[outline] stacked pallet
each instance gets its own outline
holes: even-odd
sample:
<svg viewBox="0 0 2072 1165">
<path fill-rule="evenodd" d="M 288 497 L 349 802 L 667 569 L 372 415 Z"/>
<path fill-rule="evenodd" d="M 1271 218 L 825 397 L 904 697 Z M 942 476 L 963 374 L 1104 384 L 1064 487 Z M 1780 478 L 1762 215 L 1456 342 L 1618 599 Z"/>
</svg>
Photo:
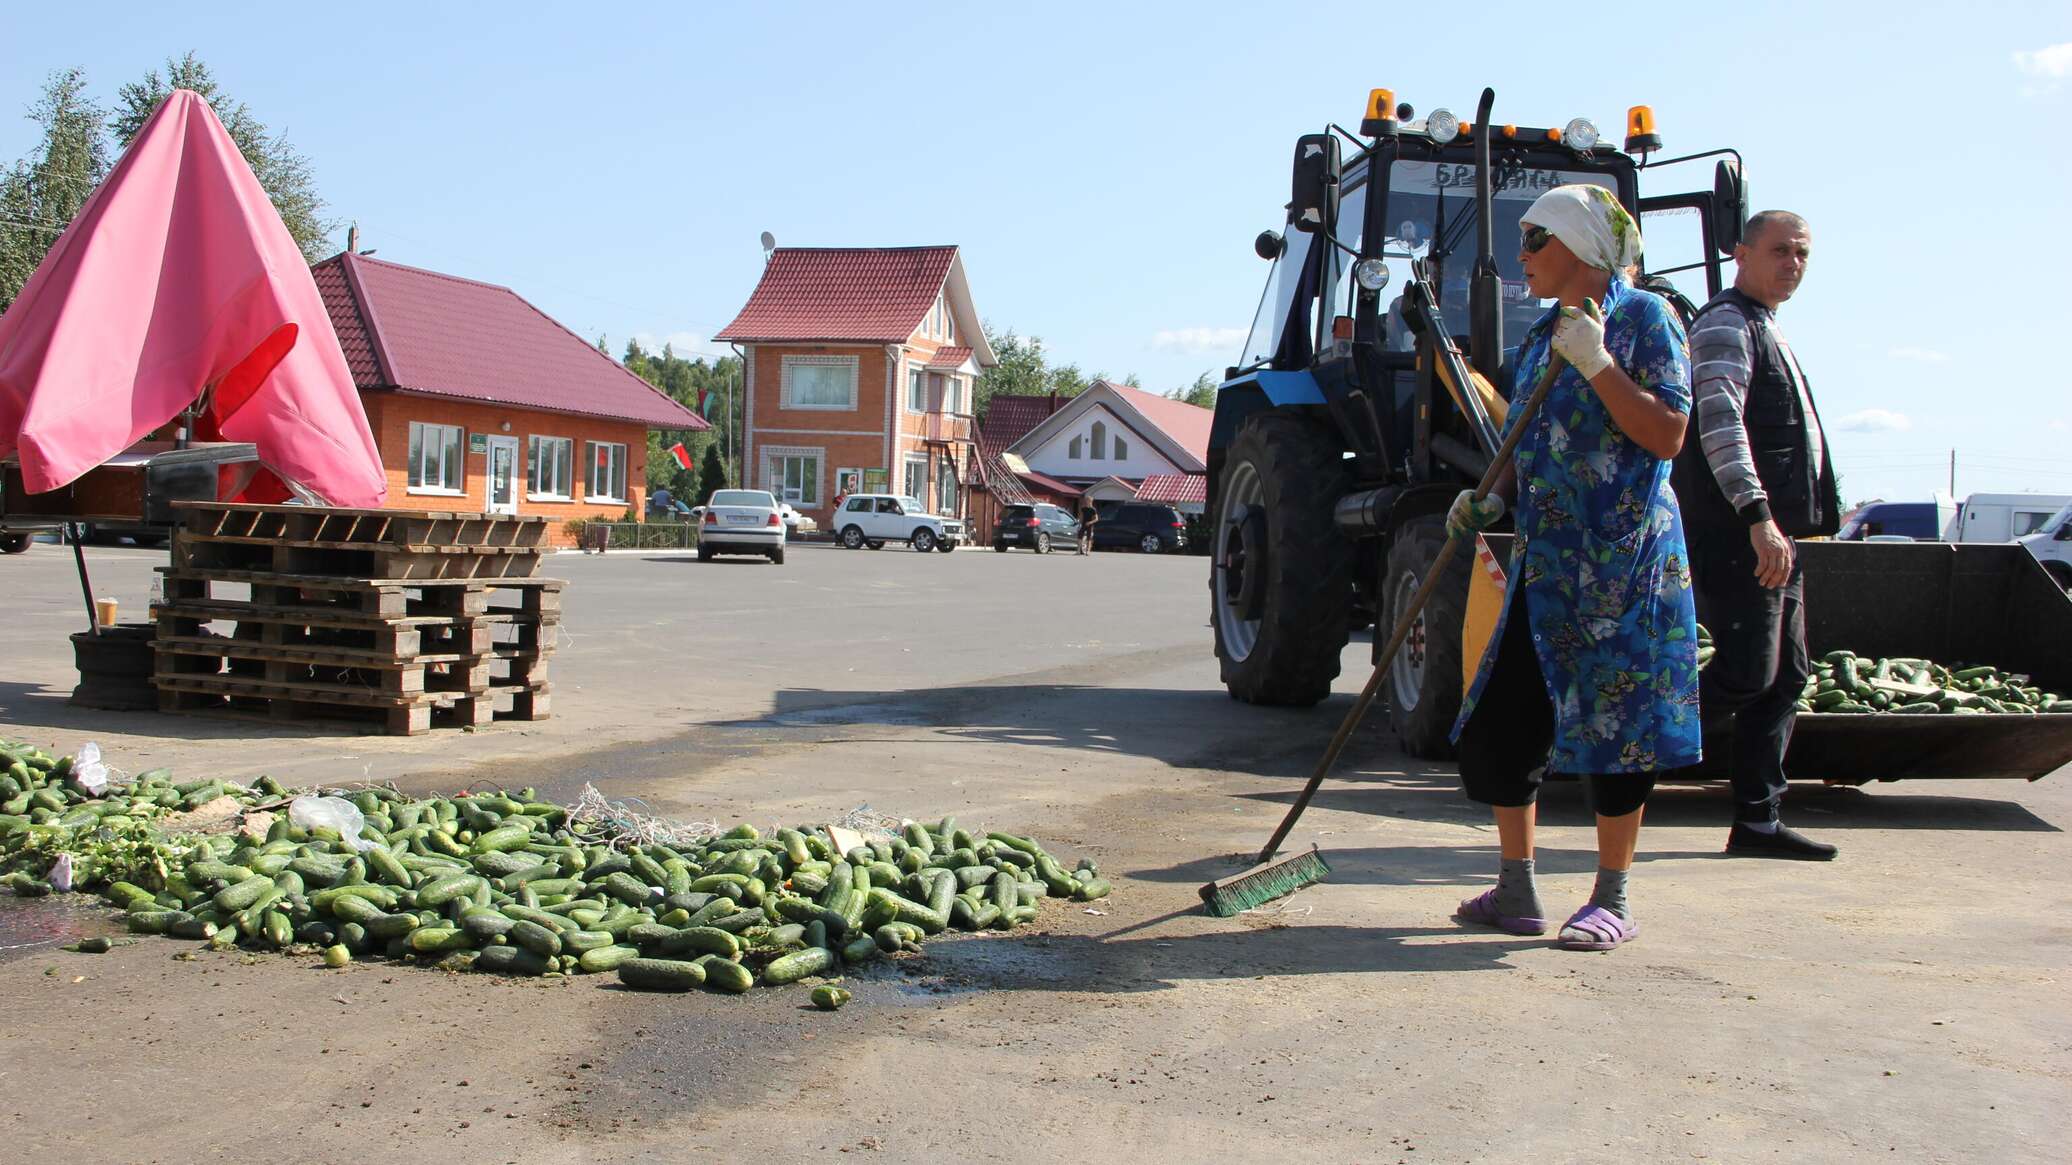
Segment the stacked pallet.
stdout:
<svg viewBox="0 0 2072 1165">
<path fill-rule="evenodd" d="M 562 581 L 536 577 L 549 532 L 547 519 L 468 514 L 186 502 L 164 575 L 164 600 L 155 607 L 155 683 L 161 710 L 289 721 L 348 720 L 391 734 L 419 734 L 435 726 L 478 727 L 498 718 L 539 720 L 551 714 L 549 663 L 558 638 Z"/>
</svg>

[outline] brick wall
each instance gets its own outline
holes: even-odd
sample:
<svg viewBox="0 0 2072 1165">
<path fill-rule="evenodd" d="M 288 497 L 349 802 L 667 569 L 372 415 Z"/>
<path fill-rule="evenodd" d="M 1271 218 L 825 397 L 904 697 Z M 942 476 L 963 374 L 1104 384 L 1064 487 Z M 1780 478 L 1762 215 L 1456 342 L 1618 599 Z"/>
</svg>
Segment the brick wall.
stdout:
<svg viewBox="0 0 2072 1165">
<path fill-rule="evenodd" d="M 388 481 L 388 509 L 480 511 L 486 510 L 488 454 L 468 451 L 473 435 L 515 438 L 517 458 L 516 513 L 547 518 L 553 520 L 552 539 L 555 545 L 575 545 L 565 521 L 581 518 L 621 519 L 630 507 L 637 516 L 643 513 L 647 429 L 642 424 L 383 391 L 364 392 L 362 399 L 381 454 Z M 461 488 L 458 494 L 414 489 L 409 486 L 409 439 L 411 422 L 456 426 L 463 430 Z M 527 485 L 528 438 L 534 435 L 568 438 L 574 441 L 569 501 L 532 496 Z M 593 501 L 588 487 L 593 441 L 626 445 L 626 499 Z"/>
</svg>

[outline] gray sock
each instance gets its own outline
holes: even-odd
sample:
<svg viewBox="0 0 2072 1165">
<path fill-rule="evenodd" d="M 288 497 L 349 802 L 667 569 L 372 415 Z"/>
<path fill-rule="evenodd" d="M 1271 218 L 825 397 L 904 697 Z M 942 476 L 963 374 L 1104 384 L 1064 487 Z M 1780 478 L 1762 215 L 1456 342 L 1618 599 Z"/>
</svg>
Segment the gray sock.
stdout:
<svg viewBox="0 0 2072 1165">
<path fill-rule="evenodd" d="M 1599 868 L 1590 903 L 1630 921 L 1631 915 L 1627 897 L 1628 871 Z"/>
<path fill-rule="evenodd" d="M 1544 917 L 1534 878 L 1534 858 L 1520 859 L 1503 859 L 1493 902 L 1498 912 L 1513 917 L 1539 918 Z"/>
</svg>

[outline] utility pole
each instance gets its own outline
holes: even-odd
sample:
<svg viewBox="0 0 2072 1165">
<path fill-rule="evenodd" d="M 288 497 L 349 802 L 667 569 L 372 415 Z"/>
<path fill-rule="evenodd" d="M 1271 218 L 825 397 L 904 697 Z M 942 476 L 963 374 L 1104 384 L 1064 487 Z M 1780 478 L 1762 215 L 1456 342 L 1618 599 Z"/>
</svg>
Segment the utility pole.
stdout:
<svg viewBox="0 0 2072 1165">
<path fill-rule="evenodd" d="M 1955 485 L 1956 453 L 1954 448 L 1950 451 L 1949 472 L 1948 491 L 1953 500 L 1955 499 Z"/>
</svg>

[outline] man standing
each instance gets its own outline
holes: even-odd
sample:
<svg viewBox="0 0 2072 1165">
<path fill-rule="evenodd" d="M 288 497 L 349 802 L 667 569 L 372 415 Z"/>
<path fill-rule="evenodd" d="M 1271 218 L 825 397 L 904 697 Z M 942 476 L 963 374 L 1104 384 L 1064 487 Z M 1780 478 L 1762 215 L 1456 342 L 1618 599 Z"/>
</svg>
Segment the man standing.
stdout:
<svg viewBox="0 0 2072 1165">
<path fill-rule="evenodd" d="M 1781 824 L 1778 813 L 1787 782 L 1783 764 L 1810 664 L 1806 643 L 1801 568 L 1791 538 L 1834 534 L 1841 511 L 1831 462 L 1808 381 L 1775 322 L 1776 309 L 1796 292 L 1810 257 L 1810 232 L 1804 218 L 1785 211 L 1765 211 L 1750 218 L 1735 252 L 1737 282 L 1702 308 L 1691 329 L 1695 407 L 1673 477 L 1689 543 L 1698 618 L 1712 633 L 1717 652 L 1701 677 L 1701 706 L 1706 729 L 1731 742 L 1730 769 L 1737 810 L 1725 851 L 1733 855 L 1829 861 L 1837 851 Z"/>
<path fill-rule="evenodd" d="M 1079 516 L 1078 541 L 1078 554 L 1083 556 L 1092 552 L 1094 538 L 1094 530 L 1100 519 L 1098 511 L 1092 502 L 1088 501 L 1082 506 Z"/>
</svg>

